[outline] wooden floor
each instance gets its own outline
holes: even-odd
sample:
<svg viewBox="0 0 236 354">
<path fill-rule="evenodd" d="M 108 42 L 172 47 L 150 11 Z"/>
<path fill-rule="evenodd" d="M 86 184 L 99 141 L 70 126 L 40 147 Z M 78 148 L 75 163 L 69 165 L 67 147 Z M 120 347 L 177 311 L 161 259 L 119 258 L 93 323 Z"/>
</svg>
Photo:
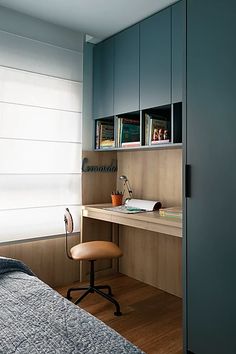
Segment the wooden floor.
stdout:
<svg viewBox="0 0 236 354">
<path fill-rule="evenodd" d="M 119 301 L 122 313 L 120 317 L 114 316 L 115 306 L 96 294 L 89 294 L 79 305 L 104 322 L 140 348 L 145 352 L 149 354 L 182 354 L 182 303 L 181 299 L 121 274 L 104 278 L 98 284 L 107 284 L 111 285 L 115 298 Z M 56 290 L 65 297 L 67 288 L 57 288 Z M 79 295 L 79 291 L 72 294 L 74 301 Z M 76 285 L 81 287 L 81 283 Z M 75 286 L 75 283 L 70 286 Z"/>
</svg>

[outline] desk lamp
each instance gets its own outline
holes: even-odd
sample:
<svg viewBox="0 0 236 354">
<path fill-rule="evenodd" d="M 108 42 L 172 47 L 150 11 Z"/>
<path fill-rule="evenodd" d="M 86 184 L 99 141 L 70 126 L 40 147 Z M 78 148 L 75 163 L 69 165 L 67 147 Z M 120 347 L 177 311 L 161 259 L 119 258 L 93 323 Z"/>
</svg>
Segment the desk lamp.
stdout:
<svg viewBox="0 0 236 354">
<path fill-rule="evenodd" d="M 123 181 L 124 181 L 124 188 L 126 187 L 128 191 L 129 195 L 130 200 L 132 197 L 132 191 L 130 187 L 130 185 L 128 179 L 125 175 L 121 175 L 119 178 Z"/>
</svg>

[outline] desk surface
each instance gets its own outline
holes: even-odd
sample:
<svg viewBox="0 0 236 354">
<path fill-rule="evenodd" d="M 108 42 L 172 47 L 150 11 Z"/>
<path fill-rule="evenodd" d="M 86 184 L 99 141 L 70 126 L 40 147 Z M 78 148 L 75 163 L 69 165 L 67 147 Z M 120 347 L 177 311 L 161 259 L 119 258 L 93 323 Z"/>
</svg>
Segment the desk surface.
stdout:
<svg viewBox="0 0 236 354">
<path fill-rule="evenodd" d="M 138 228 L 170 235 L 173 236 L 182 237 L 182 220 L 178 219 L 173 219 L 165 217 L 160 217 L 157 211 L 132 214 L 127 214 L 103 209 L 112 206 L 111 204 L 95 204 L 93 205 L 88 205 L 82 206 L 82 217 L 86 217 L 109 222 Z"/>
</svg>

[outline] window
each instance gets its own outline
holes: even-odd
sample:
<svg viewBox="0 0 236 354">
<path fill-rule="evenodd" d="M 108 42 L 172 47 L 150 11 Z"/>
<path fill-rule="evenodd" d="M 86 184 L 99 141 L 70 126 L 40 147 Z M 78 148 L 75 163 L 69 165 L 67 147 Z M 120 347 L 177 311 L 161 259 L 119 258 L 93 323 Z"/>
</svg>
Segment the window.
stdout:
<svg viewBox="0 0 236 354">
<path fill-rule="evenodd" d="M 61 234 L 64 232 L 63 214 L 65 207 L 69 206 L 75 221 L 75 230 L 79 232 L 79 226 L 81 199 L 81 115 L 82 83 L 4 67 L 0 67 L 0 201 L 0 242 Z"/>
</svg>

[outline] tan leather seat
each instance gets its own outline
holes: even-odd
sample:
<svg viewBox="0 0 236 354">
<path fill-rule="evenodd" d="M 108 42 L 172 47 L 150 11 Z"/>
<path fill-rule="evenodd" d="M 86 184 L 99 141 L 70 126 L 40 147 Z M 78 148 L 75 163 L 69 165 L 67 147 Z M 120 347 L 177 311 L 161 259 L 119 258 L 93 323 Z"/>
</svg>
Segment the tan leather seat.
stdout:
<svg viewBox="0 0 236 354">
<path fill-rule="evenodd" d="M 107 241 L 89 241 L 91 242 L 87 242 L 79 244 L 71 248 L 70 251 L 71 255 L 74 260 L 90 260 L 105 259 L 109 259 L 118 258 L 122 256 L 122 252 L 120 248 L 115 244 L 111 242 Z"/>
<path fill-rule="evenodd" d="M 75 261 L 90 261 L 90 282 L 88 286 L 84 287 L 72 288 L 68 289 L 67 294 L 67 299 L 71 299 L 71 292 L 81 290 L 86 290 L 75 302 L 76 305 L 90 293 L 96 293 L 102 296 L 114 304 L 116 308 L 115 315 L 120 317 L 121 313 L 119 303 L 113 298 L 111 287 L 108 285 L 95 285 L 94 279 L 95 275 L 95 271 L 94 262 L 100 259 L 111 259 L 118 258 L 122 256 L 122 251 L 115 243 L 107 241 L 92 241 L 79 244 L 73 247 L 69 251 L 68 246 L 68 241 L 67 236 L 73 232 L 73 219 L 71 214 L 68 207 L 65 212 L 64 216 L 66 235 L 66 251 L 68 258 L 69 258 Z M 109 293 L 105 293 L 101 290 L 107 290 Z"/>
</svg>

